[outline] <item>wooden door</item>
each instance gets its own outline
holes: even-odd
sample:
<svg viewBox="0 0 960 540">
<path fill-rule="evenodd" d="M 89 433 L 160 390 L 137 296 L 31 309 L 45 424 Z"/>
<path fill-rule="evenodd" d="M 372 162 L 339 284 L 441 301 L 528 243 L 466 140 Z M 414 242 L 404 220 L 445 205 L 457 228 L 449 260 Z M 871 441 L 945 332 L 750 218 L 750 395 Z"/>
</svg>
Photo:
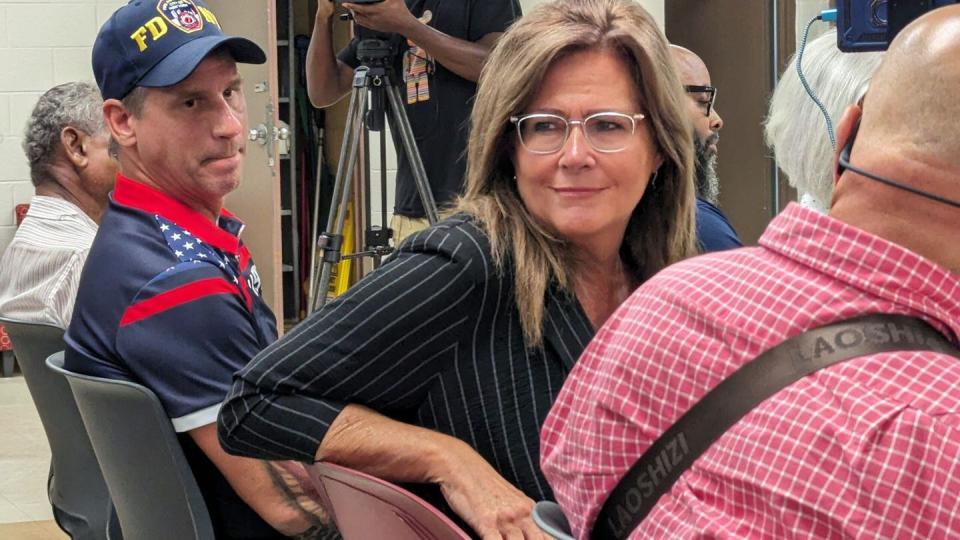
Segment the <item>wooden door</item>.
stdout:
<svg viewBox="0 0 960 540">
<path fill-rule="evenodd" d="M 262 296 L 278 318 L 278 328 L 282 330 L 281 208 L 278 146 L 275 134 L 278 123 L 278 65 L 275 0 L 206 0 L 206 4 L 216 15 L 225 33 L 248 38 L 260 45 L 267 55 L 267 62 L 262 65 L 239 64 L 239 70 L 244 80 L 244 93 L 246 98 L 248 130 L 260 134 L 255 141 L 247 140 L 244 174 L 239 188 L 227 198 L 227 207 L 246 223 L 242 237 L 252 254 L 261 280 Z"/>
<path fill-rule="evenodd" d="M 776 79 L 794 48 L 794 0 L 710 0 L 668 0 L 666 4 L 666 35 L 671 42 L 687 47 L 702 57 L 710 71 L 713 84 L 719 88 L 716 106 L 725 123 L 720 135 L 720 149 L 718 168 L 721 190 L 720 203 L 746 244 L 754 244 L 772 217 L 778 213 L 795 194 L 778 173 L 770 152 L 763 140 L 763 123 Z"/>
</svg>

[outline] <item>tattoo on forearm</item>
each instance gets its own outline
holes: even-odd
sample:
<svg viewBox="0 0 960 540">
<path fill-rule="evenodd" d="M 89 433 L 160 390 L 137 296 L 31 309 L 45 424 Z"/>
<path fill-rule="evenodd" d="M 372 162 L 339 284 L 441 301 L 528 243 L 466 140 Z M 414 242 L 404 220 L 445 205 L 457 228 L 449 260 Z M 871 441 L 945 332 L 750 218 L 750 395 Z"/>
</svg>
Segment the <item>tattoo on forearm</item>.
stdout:
<svg viewBox="0 0 960 540">
<path fill-rule="evenodd" d="M 276 462 L 264 461 L 264 465 L 275 488 L 284 495 L 284 502 L 291 508 L 295 509 L 313 525 L 305 534 L 310 533 L 310 537 L 297 536 L 304 539 L 338 538 L 339 534 L 332 536 L 322 534 L 336 531 L 329 517 L 321 506 L 315 493 L 308 493 L 301 480 L 284 468 L 282 464 Z"/>
</svg>

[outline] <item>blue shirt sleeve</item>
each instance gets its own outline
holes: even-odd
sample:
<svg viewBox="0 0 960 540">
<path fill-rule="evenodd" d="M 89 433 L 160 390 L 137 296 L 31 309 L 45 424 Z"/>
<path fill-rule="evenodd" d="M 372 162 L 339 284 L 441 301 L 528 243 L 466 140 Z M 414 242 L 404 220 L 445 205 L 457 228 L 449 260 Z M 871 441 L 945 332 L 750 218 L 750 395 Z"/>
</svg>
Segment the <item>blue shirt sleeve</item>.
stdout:
<svg viewBox="0 0 960 540">
<path fill-rule="evenodd" d="M 696 229 L 698 241 L 702 252 L 706 253 L 738 248 L 743 246 L 735 230 L 727 218 L 720 209 L 706 201 L 698 198 L 696 213 Z"/>
<path fill-rule="evenodd" d="M 212 265 L 180 265 L 184 270 L 175 269 L 159 275 L 141 289 L 125 314 L 116 335 L 117 352 L 124 359 L 126 366 L 138 382 L 152 389 L 161 401 L 177 432 L 185 432 L 215 422 L 222 401 L 229 391 L 233 374 L 261 349 L 252 316 L 234 284 Z"/>
</svg>

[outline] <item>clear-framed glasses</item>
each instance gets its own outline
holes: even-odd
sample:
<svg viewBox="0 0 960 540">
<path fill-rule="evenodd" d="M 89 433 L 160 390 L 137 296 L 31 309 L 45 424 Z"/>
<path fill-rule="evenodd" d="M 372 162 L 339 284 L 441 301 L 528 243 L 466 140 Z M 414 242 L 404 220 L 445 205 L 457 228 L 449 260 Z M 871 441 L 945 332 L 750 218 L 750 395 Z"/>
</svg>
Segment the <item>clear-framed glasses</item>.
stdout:
<svg viewBox="0 0 960 540">
<path fill-rule="evenodd" d="M 693 94 L 693 99 L 698 102 L 705 111 L 705 116 L 710 117 L 713 110 L 717 93 L 717 88 L 713 86 L 689 85 L 684 85 L 684 88 L 687 93 Z"/>
<path fill-rule="evenodd" d="M 516 125 L 517 131 L 521 144 L 527 151 L 537 154 L 551 154 L 561 150 L 569 135 L 571 126 L 580 126 L 587 142 L 594 150 L 604 153 L 612 153 L 621 151 L 627 147 L 636 128 L 636 122 L 645 118 L 644 113 L 628 114 L 616 112 L 600 112 L 589 115 L 582 120 L 571 120 L 559 115 L 548 113 L 535 113 L 510 117 L 510 122 Z"/>
</svg>

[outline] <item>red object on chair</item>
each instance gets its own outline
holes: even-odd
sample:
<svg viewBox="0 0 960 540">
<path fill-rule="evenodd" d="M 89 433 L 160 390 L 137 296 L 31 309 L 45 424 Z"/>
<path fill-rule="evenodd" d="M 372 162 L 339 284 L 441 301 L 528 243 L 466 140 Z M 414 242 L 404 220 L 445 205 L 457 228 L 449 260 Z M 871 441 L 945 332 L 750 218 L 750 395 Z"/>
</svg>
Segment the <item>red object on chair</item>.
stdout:
<svg viewBox="0 0 960 540">
<path fill-rule="evenodd" d="M 13 375 L 15 364 L 12 343 L 3 325 L 0 323 L 0 377 L 7 377 Z"/>
<path fill-rule="evenodd" d="M 29 208 L 29 204 L 19 204 L 15 206 L 15 224 L 19 227 L 23 220 L 26 215 Z"/>
<path fill-rule="evenodd" d="M 2 324 L 0 326 L 0 353 L 7 351 L 12 351 L 12 344 Z M 19 204 L 15 206 L 15 224 L 19 227 L 25 216 L 29 208 L 29 204 Z M 0 375 L 6 375 L 5 370 L 0 366 Z"/>
<path fill-rule="evenodd" d="M 12 343 L 2 324 L 0 324 L 0 351 L 5 351 L 12 350 Z"/>
<path fill-rule="evenodd" d="M 395 540 L 469 540 L 470 536 L 446 516 L 421 498 L 398 486 L 367 474 L 334 464 L 321 462 L 308 466 L 311 478 L 316 483 L 326 510 L 334 520 L 344 540 L 388 539 Z"/>
</svg>

